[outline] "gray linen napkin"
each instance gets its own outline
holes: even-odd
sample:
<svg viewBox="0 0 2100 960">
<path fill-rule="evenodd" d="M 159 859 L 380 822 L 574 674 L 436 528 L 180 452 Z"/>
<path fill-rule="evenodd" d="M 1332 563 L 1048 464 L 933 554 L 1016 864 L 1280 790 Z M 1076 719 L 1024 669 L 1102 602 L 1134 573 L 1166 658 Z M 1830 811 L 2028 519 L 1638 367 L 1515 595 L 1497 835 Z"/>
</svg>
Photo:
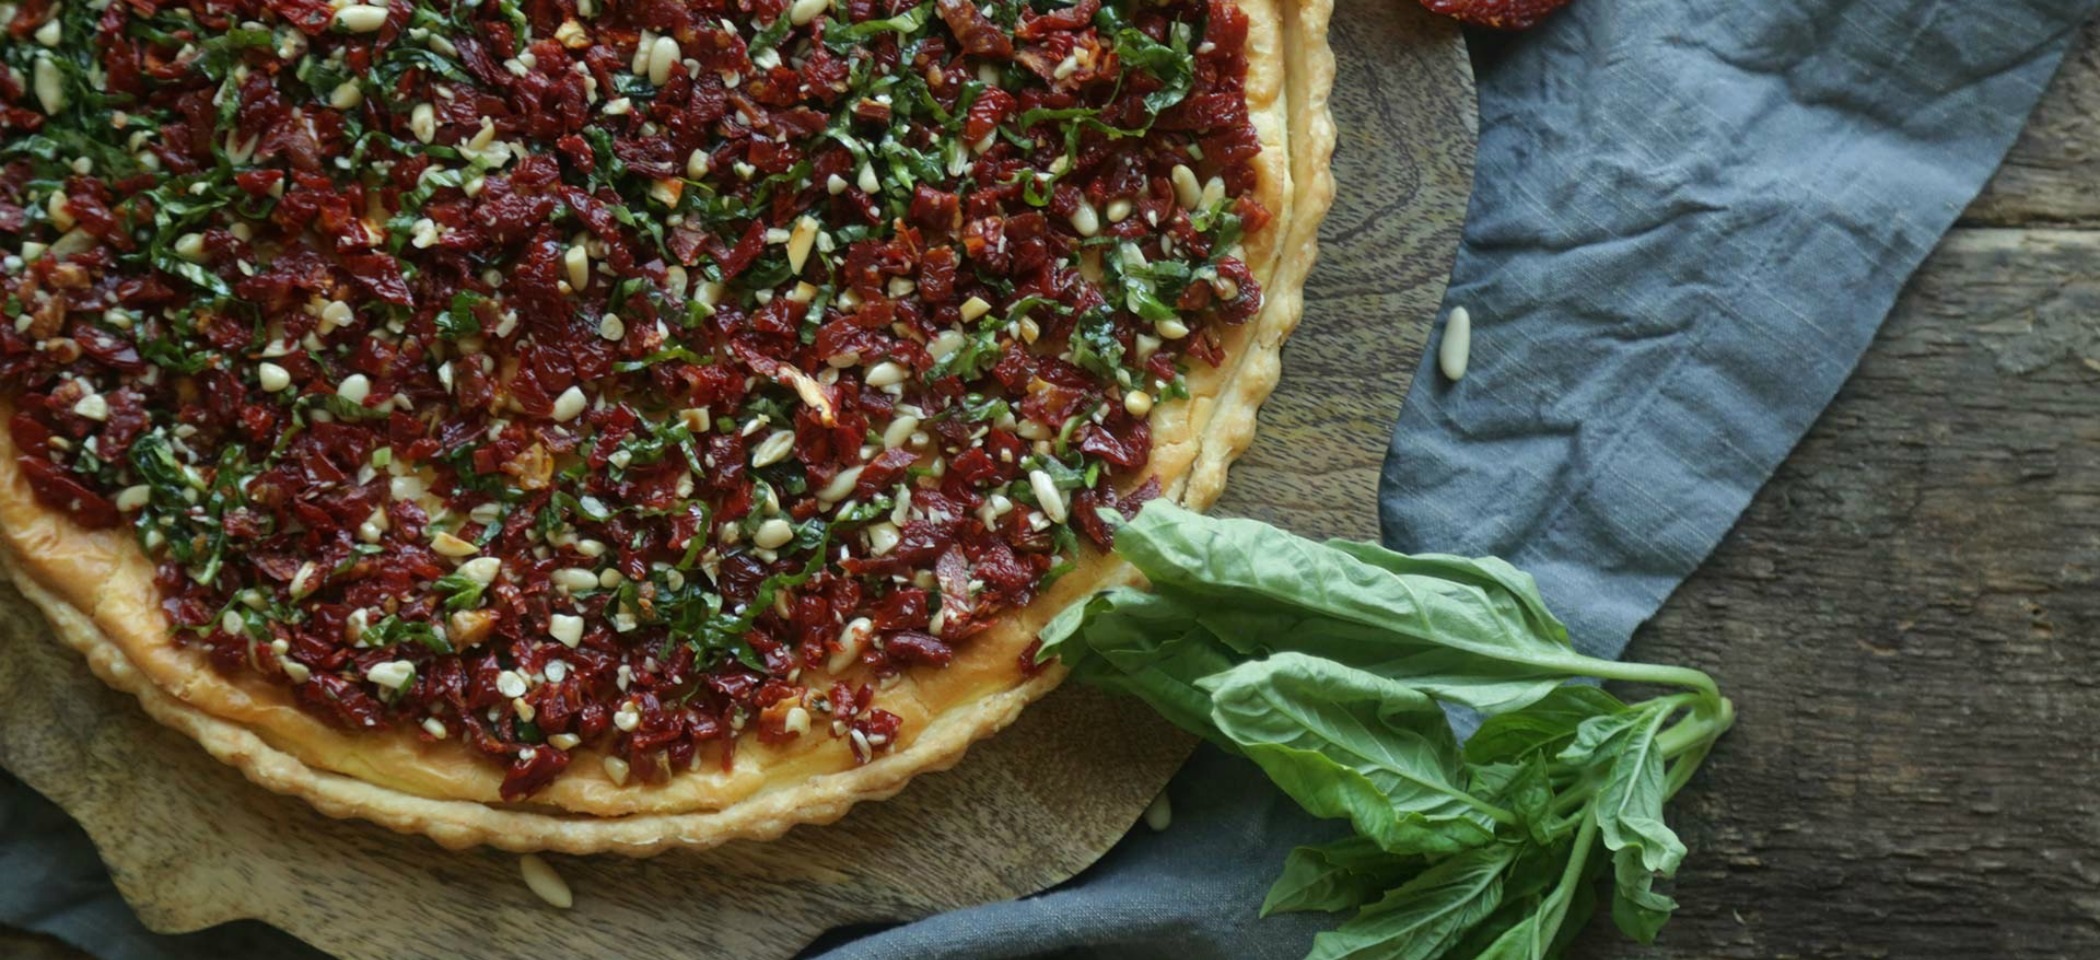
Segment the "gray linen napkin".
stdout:
<svg viewBox="0 0 2100 960">
<path fill-rule="evenodd" d="M 1580 0 L 1540 29 L 1504 43 L 1480 66 L 1482 130 L 1475 195 L 1449 298 L 1476 318 L 1470 374 L 1450 386 L 1424 364 L 1397 428 L 1381 503 L 1387 542 L 1397 549 L 1500 554 L 1531 570 L 1586 650 L 1612 654 L 1706 554 L 1849 373 L 1908 276 L 1997 165 L 2096 0 Z M 806 954 L 822 960 L 1059 957 L 1287 958 L 1301 955 L 1321 917 L 1252 918 L 1267 883 L 1291 845 L 1332 837 L 1338 828 L 1301 815 L 1247 764 L 1204 748 L 1170 787 L 1176 822 L 1163 834 L 1139 829 L 1079 879 L 1037 897 L 959 911 L 883 931 L 835 931 Z M 114 893 L 83 834 L 18 781 L 0 781 L 0 921 L 51 932 L 110 960 L 313 955 L 290 938 L 250 923 L 174 938 L 145 933 Z M 1328 244 L 1324 259 L 1346 259 L 1350 250 Z"/>
<path fill-rule="evenodd" d="M 2059 63 L 2072 31 L 2097 5 L 2088 0 L 1579 0 L 1548 29 L 1520 40 L 1484 78 L 1476 190 L 1446 303 L 1467 306 L 1474 323 L 1471 369 L 1458 385 L 1442 381 L 1426 363 L 1406 400 L 1383 476 L 1384 538 L 1394 547 L 1498 555 L 1531 572 L 1586 652 L 1616 656 L 1632 632 L 1705 557 L 1850 374 L 1907 279 L 1997 167 Z"/>
</svg>

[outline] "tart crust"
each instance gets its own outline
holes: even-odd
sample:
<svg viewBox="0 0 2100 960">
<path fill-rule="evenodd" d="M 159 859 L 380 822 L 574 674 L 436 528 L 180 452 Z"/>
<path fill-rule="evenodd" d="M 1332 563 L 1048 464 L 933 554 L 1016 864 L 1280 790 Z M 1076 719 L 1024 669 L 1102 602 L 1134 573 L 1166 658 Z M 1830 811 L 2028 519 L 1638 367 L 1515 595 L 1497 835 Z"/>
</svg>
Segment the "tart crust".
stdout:
<svg viewBox="0 0 2100 960">
<path fill-rule="evenodd" d="M 729 770 L 708 762 L 659 784 L 615 784 L 591 751 L 579 751 L 571 770 L 523 803 L 500 801 L 501 772 L 451 742 L 426 743 L 407 730 L 359 734 L 338 729 L 299 708 L 288 690 L 257 677 L 225 675 L 211 668 L 200 652 L 173 644 L 148 561 L 127 529 L 88 531 L 36 502 L 6 431 L 0 431 L 0 565 L 104 683 L 136 696 L 151 717 L 196 739 L 208 752 L 269 790 L 301 797 L 329 816 L 362 818 L 454 848 L 485 844 L 508 850 L 649 855 L 674 847 L 705 848 L 731 840 L 775 838 L 797 823 L 829 823 L 860 801 L 889 798 L 917 774 L 952 767 L 972 743 L 1009 725 L 1025 705 L 1057 686 L 1065 672 L 1056 663 L 1030 676 L 1018 664 L 1044 622 L 1078 597 L 1137 576 L 1114 556 L 1090 555 L 1037 599 L 963 646 L 945 669 L 913 669 L 884 692 L 884 706 L 904 719 L 897 746 L 860 766 L 836 739 L 812 737 L 773 747 L 745 737 Z M 1247 262 L 1266 294 L 1260 314 L 1225 335 L 1226 365 L 1190 371 L 1188 399 L 1159 405 L 1150 416 L 1155 448 L 1144 473 L 1160 478 L 1165 495 L 1193 508 L 1205 507 L 1220 495 L 1228 467 L 1253 438 L 1255 412 L 1278 380 L 1281 344 L 1300 319 L 1303 283 L 1314 259 L 1317 227 L 1333 199 L 1330 160 L 1336 136 L 1327 104 L 1335 67 L 1326 36 L 1333 0 L 1237 0 L 1249 19 L 1245 96 L 1263 151 L 1256 157 L 1257 195 L 1274 219 L 1246 240 Z"/>
</svg>

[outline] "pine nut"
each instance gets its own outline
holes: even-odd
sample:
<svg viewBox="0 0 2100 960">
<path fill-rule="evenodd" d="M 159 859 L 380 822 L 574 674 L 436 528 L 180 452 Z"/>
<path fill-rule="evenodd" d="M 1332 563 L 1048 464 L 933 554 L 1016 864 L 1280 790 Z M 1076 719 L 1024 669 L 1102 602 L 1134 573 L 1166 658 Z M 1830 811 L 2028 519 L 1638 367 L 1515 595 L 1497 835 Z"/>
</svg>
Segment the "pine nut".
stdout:
<svg viewBox="0 0 2100 960">
<path fill-rule="evenodd" d="M 57 64 L 47 56 L 39 56 L 33 65 L 33 83 L 37 99 L 47 115 L 55 115 L 66 108 L 67 98 L 62 75 Z"/>
<path fill-rule="evenodd" d="M 584 245 L 579 243 L 569 247 L 564 256 L 564 264 L 568 281 L 573 292 L 580 292 L 588 286 L 590 271 L 589 255 Z"/>
<path fill-rule="evenodd" d="M 647 71 L 650 82 L 659 88 L 668 82 L 672 67 L 678 63 L 682 56 L 682 52 L 676 39 L 668 36 L 661 36 L 656 38 L 653 44 Z"/>
<path fill-rule="evenodd" d="M 539 856 L 528 853 L 520 857 L 520 868 L 524 881 L 530 890 L 548 904 L 559 909 L 570 909 L 573 905 L 573 892 L 557 872 Z"/>
<path fill-rule="evenodd" d="M 571 385 L 558 396 L 553 404 L 552 417 L 556 422 L 569 422 L 583 413 L 587 405 L 587 399 L 579 386 Z"/>
<path fill-rule="evenodd" d="M 883 361 L 869 368 L 865 378 L 867 385 L 876 388 L 882 388 L 902 383 L 909 375 L 909 369 L 893 361 Z"/>
<path fill-rule="evenodd" d="M 389 17 L 389 10 L 383 6 L 352 4 L 337 11 L 333 19 L 333 24 L 344 31 L 352 33 L 369 33 L 378 31 L 385 25 Z"/>
<path fill-rule="evenodd" d="M 1438 348 L 1438 361 L 1439 369 L 1446 379 L 1456 382 L 1464 377 L 1468 368 L 1471 335 L 1469 310 L 1462 306 L 1453 308 L 1447 319 L 1444 332 Z"/>
<path fill-rule="evenodd" d="M 764 521 L 753 534 L 753 544 L 759 548 L 772 550 L 786 545 L 794 539 L 794 527 L 787 521 L 778 517 Z"/>
<path fill-rule="evenodd" d="M 800 273 L 808 257 L 820 226 L 814 218 L 804 215 L 797 220 L 787 243 L 787 257 L 792 272 Z"/>
<path fill-rule="evenodd" d="M 1063 523 L 1067 517 L 1067 507 L 1063 491 L 1058 489 L 1053 479 L 1043 470 L 1034 470 L 1029 473 L 1030 486 L 1044 515 L 1054 523 Z"/>
<path fill-rule="evenodd" d="M 1174 187 L 1179 204 L 1184 208 L 1190 210 L 1196 209 L 1201 205 L 1203 194 L 1203 187 L 1191 169 L 1185 165 L 1178 164 L 1171 170 L 1170 179 Z"/>
</svg>

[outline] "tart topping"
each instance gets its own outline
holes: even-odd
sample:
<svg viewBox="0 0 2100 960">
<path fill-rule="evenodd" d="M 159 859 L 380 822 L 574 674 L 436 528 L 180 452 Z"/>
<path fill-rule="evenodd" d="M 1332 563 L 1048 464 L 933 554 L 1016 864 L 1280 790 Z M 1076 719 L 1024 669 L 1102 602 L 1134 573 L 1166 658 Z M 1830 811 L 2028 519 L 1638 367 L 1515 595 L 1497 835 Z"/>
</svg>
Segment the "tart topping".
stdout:
<svg viewBox="0 0 2100 960">
<path fill-rule="evenodd" d="M 647 2 L 508 0 L 334 5 L 312 0 L 25 0 L 0 38 L 0 374 L 20 469 L 42 503 L 87 527 L 131 526 L 154 562 L 169 621 L 220 670 L 287 683 L 304 707 L 342 726 L 457 740 L 506 767 L 503 796 L 522 799 L 563 774 L 579 749 L 615 782 L 655 782 L 704 762 L 731 764 L 740 732 L 769 744 L 823 736 L 865 763 L 907 735 L 881 690 L 900 671 L 937 669 L 1110 535 L 1101 511 L 1129 512 L 1152 495 L 1150 415 L 1185 396 L 1184 374 L 1222 362 L 1226 334 L 1262 304 L 1239 239 L 1269 219 L 1252 194 L 1257 140 L 1242 91 L 1246 18 L 1226 0 Z"/>
<path fill-rule="evenodd" d="M 1570 0 L 1422 0 L 1424 7 L 1435 13 L 1451 17 L 1472 25 L 1501 30 L 1521 30 L 1528 29 L 1567 4 Z"/>
</svg>

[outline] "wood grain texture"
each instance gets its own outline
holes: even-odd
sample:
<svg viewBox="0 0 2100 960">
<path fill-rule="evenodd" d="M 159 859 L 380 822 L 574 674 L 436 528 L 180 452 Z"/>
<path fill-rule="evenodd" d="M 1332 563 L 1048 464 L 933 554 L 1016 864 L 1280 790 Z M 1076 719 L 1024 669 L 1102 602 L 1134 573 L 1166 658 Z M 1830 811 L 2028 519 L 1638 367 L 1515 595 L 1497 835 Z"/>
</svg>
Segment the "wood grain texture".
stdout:
<svg viewBox="0 0 2100 960">
<path fill-rule="evenodd" d="M 2100 767 L 2100 434 L 2100 232 L 1966 229 L 1950 235 L 1915 280 L 1855 377 L 1709 561 L 1637 637 L 1629 657 L 1694 664 L 1715 674 L 1742 717 L 1681 801 L 1675 821 L 1693 852 L 1674 892 L 1685 907 L 1654 948 L 1633 949 L 1599 922 L 1582 957 L 1731 958 L 1801 957 L 2028 958 L 2100 956 L 2100 834 L 2095 831 Z"/>
<path fill-rule="evenodd" d="M 574 911 L 547 910 L 520 882 L 515 857 L 488 851 L 449 855 L 427 841 L 320 816 L 302 803 L 253 788 L 177 734 L 152 724 L 129 699 L 99 686 L 10 588 L 0 591 L 0 763 L 78 817 L 101 849 L 121 890 L 153 928 L 188 931 L 241 916 L 266 920 L 342 957 L 440 957 L 562 955 L 767 958 L 788 956 L 822 930 L 842 923 L 908 919 L 948 908 L 1029 894 L 1068 878 L 1104 853 L 1136 820 L 1190 746 L 1143 707 L 1070 686 L 1028 710 L 1013 728 L 976 747 L 955 771 L 922 777 L 895 800 L 859 807 L 836 826 L 798 828 L 779 841 L 637 860 L 549 857 L 578 893 Z M 1373 536 L 1372 494 L 1386 435 L 1440 299 L 1469 191 L 1476 110 L 1463 44 L 1451 23 L 1391 0 L 1342 0 L 1332 38 L 1343 66 L 1334 105 L 1341 138 L 1336 171 L 1343 186 L 1308 297 L 1307 319 L 1285 353 L 1283 384 L 1263 414 L 1264 433 L 1236 471 L 1221 510 L 1278 518 L 1308 532 Z"/>
<path fill-rule="evenodd" d="M 2079 225 L 2100 222 L 2100 162 L 2100 22 L 2088 23 L 2080 32 L 2059 73 L 1992 182 L 1962 218 L 1963 225 L 1977 227 L 2013 227 Z"/>
<path fill-rule="evenodd" d="M 1265 519 L 1304 535 L 1377 538 L 1376 485 L 1394 420 L 1418 364 L 1449 274 L 1469 196 L 1477 119 L 1468 68 L 1463 96 L 1442 96 L 1414 85 L 1437 73 L 1445 49 L 1413 41 L 1450 28 L 1413 4 L 1378 0 L 1344 0 L 1337 5 L 1332 39 L 1339 68 L 1332 102 L 1339 133 L 1333 168 L 1338 187 L 1335 204 L 1320 232 L 1320 259 L 1306 290 L 1304 323 L 1285 348 L 1280 385 L 1262 409 L 1260 431 L 1236 467 L 1217 511 Z"/>
</svg>

